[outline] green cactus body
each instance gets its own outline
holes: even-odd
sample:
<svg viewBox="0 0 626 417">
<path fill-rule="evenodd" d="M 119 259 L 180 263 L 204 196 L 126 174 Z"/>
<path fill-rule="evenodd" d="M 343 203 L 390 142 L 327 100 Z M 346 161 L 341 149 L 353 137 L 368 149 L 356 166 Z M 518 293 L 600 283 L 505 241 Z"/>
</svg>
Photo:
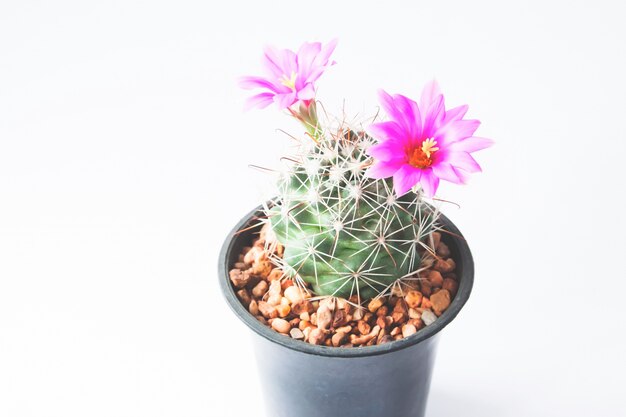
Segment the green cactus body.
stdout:
<svg viewBox="0 0 626 417">
<path fill-rule="evenodd" d="M 423 201 L 418 193 L 409 193 L 400 198 L 395 197 L 391 181 L 367 179 L 364 174 L 370 161 L 364 150 L 372 143 L 365 134 L 349 131 L 345 135 L 320 139 L 316 146 L 300 155 L 300 159 L 279 184 L 279 196 L 267 213 L 278 240 L 284 245 L 283 266 L 288 275 L 299 277 L 311 285 L 315 294 L 348 297 L 355 294 L 362 300 L 374 297 L 390 289 L 394 283 L 416 271 L 420 264 L 419 247 L 431 231 L 436 219 L 436 211 Z"/>
</svg>

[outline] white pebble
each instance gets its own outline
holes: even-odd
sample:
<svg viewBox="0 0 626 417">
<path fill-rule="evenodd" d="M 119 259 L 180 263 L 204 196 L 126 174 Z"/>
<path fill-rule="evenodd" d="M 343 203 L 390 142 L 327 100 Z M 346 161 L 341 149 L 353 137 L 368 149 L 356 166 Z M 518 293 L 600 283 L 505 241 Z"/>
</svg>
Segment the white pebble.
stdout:
<svg viewBox="0 0 626 417">
<path fill-rule="evenodd" d="M 422 313 L 421 318 L 425 325 L 429 325 L 433 323 L 437 318 L 437 317 L 432 311 L 428 310 L 424 310 Z"/>
<path fill-rule="evenodd" d="M 298 287 L 296 285 L 292 285 L 285 289 L 284 294 L 284 296 L 292 303 L 290 304 L 295 304 L 303 300 L 304 299 L 304 295 L 302 290 Z"/>
</svg>

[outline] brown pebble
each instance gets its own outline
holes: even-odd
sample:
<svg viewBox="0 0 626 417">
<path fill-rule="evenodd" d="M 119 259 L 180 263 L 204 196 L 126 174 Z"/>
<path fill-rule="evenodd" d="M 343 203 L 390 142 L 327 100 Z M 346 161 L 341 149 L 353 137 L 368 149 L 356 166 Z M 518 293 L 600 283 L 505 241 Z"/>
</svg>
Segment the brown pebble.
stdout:
<svg viewBox="0 0 626 417">
<path fill-rule="evenodd" d="M 371 331 L 371 327 L 368 323 L 363 320 L 362 320 L 357 323 L 357 328 L 359 332 L 363 335 L 367 334 Z"/>
<path fill-rule="evenodd" d="M 342 326 L 348 323 L 348 315 L 343 309 L 341 310 L 337 310 L 335 313 L 333 317 L 332 326 L 333 328 L 337 328 Z"/>
<path fill-rule="evenodd" d="M 243 262 L 236 262 L 234 265 L 234 267 L 235 269 L 246 270 L 248 269 L 250 265 L 248 265 Z"/>
<path fill-rule="evenodd" d="M 262 260 L 267 259 L 267 254 L 263 247 L 253 246 L 245 255 L 243 261 L 247 264 L 253 264 Z"/>
<path fill-rule="evenodd" d="M 394 327 L 389 334 L 391 335 L 389 336 L 394 336 L 401 333 L 401 328 L 399 327 Z"/>
<path fill-rule="evenodd" d="M 307 327 L 314 328 L 316 327 L 309 321 L 301 320 L 299 323 L 298 327 L 302 330 L 305 330 Z"/>
<path fill-rule="evenodd" d="M 448 258 L 447 260 L 438 259 L 435 263 L 434 267 L 433 268 L 438 271 L 444 273 L 452 272 L 455 269 L 456 265 L 453 259 L 452 258 Z"/>
<path fill-rule="evenodd" d="M 311 344 L 315 345 L 319 345 L 323 344 L 326 336 L 324 330 L 317 328 L 315 328 L 310 331 L 310 333 L 308 337 L 308 342 Z"/>
<path fill-rule="evenodd" d="M 339 346 L 346 340 L 347 334 L 342 332 L 336 332 L 332 337 L 331 339 L 332 343 L 333 346 L 337 347 Z"/>
<path fill-rule="evenodd" d="M 455 280 L 451 278 L 445 278 L 443 284 L 442 288 L 447 290 L 449 291 L 452 298 L 454 298 L 458 290 L 458 282 Z"/>
<path fill-rule="evenodd" d="M 237 291 L 237 296 L 243 305 L 247 307 L 251 303 L 251 299 L 250 295 L 246 289 L 242 289 Z"/>
<path fill-rule="evenodd" d="M 423 309 L 430 309 L 432 308 L 432 304 L 429 298 L 424 297 L 422 300 L 421 307 Z"/>
<path fill-rule="evenodd" d="M 421 279 L 420 284 L 421 292 L 424 297 L 429 297 L 431 294 L 432 290 L 432 286 L 430 282 L 431 281 L 429 281 L 425 279 Z"/>
<path fill-rule="evenodd" d="M 433 310 L 438 317 L 449 307 L 450 303 L 450 294 L 447 290 L 443 289 L 430 297 L 430 302 L 431 300 Z"/>
<path fill-rule="evenodd" d="M 415 308 L 419 306 L 423 297 L 422 293 L 418 291 L 412 290 L 407 292 L 405 296 L 405 300 L 409 308 Z"/>
<path fill-rule="evenodd" d="M 373 319 L 375 316 L 371 313 L 369 311 L 365 313 L 362 320 L 367 321 L 365 322 L 372 323 L 374 321 Z"/>
<path fill-rule="evenodd" d="M 328 329 L 333 319 L 333 315 L 331 311 L 326 304 L 321 305 L 317 311 L 317 327 L 324 330 Z"/>
<path fill-rule="evenodd" d="M 271 271 L 273 266 L 270 260 L 259 261 L 254 263 L 253 265 L 248 271 L 251 275 L 263 278 L 267 278 Z"/>
<path fill-rule="evenodd" d="M 386 305 L 381 306 L 376 312 L 376 315 L 379 316 L 387 316 L 389 312 L 389 307 Z"/>
<path fill-rule="evenodd" d="M 401 298 L 396 301 L 395 306 L 391 315 L 393 322 L 397 324 L 405 322 L 408 318 L 408 311 L 407 306 L 403 298 Z"/>
<path fill-rule="evenodd" d="M 445 258 L 449 257 L 451 253 L 449 248 L 445 243 L 441 242 L 437 245 L 436 250 L 436 252 L 438 256 Z"/>
<path fill-rule="evenodd" d="M 248 309 L 251 314 L 256 316 L 257 315 L 259 314 L 259 310 L 257 301 L 253 299 L 250 303 Z"/>
<path fill-rule="evenodd" d="M 390 316 L 379 316 L 376 322 L 376 323 L 381 329 L 385 329 L 389 327 L 390 327 L 393 322 L 393 318 Z"/>
<path fill-rule="evenodd" d="M 274 268 L 269 274 L 267 278 L 269 282 L 270 281 L 280 280 L 284 275 L 281 269 L 277 268 Z"/>
<path fill-rule="evenodd" d="M 275 307 L 271 305 L 264 301 L 259 301 L 258 304 L 258 308 L 260 313 L 266 318 L 274 318 L 278 317 L 278 313 L 275 308 Z"/>
<path fill-rule="evenodd" d="M 233 285 L 237 288 L 242 288 L 246 286 L 250 282 L 251 276 L 247 271 L 243 271 L 239 269 L 232 269 L 229 273 L 230 279 Z"/>
<path fill-rule="evenodd" d="M 306 313 L 310 314 L 314 312 L 314 308 L 312 303 L 307 300 L 303 300 L 299 302 L 292 305 L 292 310 L 295 314 L 299 314 Z"/>
<path fill-rule="evenodd" d="M 351 338 L 351 343 L 355 345 L 360 345 L 368 343 L 373 339 L 378 336 L 378 335 L 380 331 L 380 327 L 378 326 L 374 326 L 370 332 L 366 335 L 361 336 L 359 337 Z"/>
<path fill-rule="evenodd" d="M 281 303 L 282 297 L 281 290 L 282 290 L 281 286 L 280 281 L 271 281 L 270 286 L 270 287 L 267 293 L 268 295 L 267 302 L 271 305 L 275 306 Z"/>
<path fill-rule="evenodd" d="M 421 313 L 415 309 L 414 308 L 410 308 L 408 312 L 409 316 L 409 319 L 418 319 L 421 317 Z"/>
<path fill-rule="evenodd" d="M 371 313 L 375 313 L 383 304 L 383 300 L 382 297 L 380 297 L 371 300 L 368 305 L 368 309 Z"/>
<path fill-rule="evenodd" d="M 287 321 L 283 319 L 279 318 L 274 318 L 271 323 L 272 328 L 277 331 L 281 333 L 286 334 L 290 332 L 291 327 Z"/>
<path fill-rule="evenodd" d="M 419 318 L 415 319 L 411 319 L 406 323 L 412 325 L 418 330 L 424 327 L 424 325 L 423 321 Z"/>
<path fill-rule="evenodd" d="M 443 278 L 440 272 L 436 270 L 432 270 L 428 272 L 428 279 L 432 286 L 433 287 L 438 288 L 442 287 L 443 283 Z"/>
<path fill-rule="evenodd" d="M 365 314 L 365 310 L 362 308 L 357 308 L 354 312 L 352 316 L 353 320 L 357 321 L 362 320 Z"/>
<path fill-rule="evenodd" d="M 267 291 L 269 287 L 269 286 L 267 282 L 268 281 L 262 280 L 252 289 L 252 293 L 255 298 L 262 298 L 263 296 Z"/>
<path fill-rule="evenodd" d="M 408 318 L 408 312 L 398 311 L 394 311 L 391 316 L 392 318 L 393 323 L 398 324 L 405 322 Z"/>
<path fill-rule="evenodd" d="M 335 330 L 338 332 L 342 332 L 348 334 L 352 331 L 352 326 L 348 325 L 345 326 L 341 327 L 340 327 Z"/>
<path fill-rule="evenodd" d="M 290 306 L 287 304 L 282 304 L 281 302 L 281 304 L 275 307 L 277 312 L 278 312 L 279 317 L 283 318 L 288 316 L 291 310 Z"/>
</svg>

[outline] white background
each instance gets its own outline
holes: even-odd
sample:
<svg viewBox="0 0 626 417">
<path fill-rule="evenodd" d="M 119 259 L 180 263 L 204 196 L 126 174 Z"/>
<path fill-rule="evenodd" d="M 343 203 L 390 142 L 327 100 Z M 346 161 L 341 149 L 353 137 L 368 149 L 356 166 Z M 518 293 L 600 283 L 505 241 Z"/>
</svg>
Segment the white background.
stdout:
<svg viewBox="0 0 626 417">
<path fill-rule="evenodd" d="M 305 40 L 340 40 L 334 56 L 338 63 L 320 79 L 318 96 L 330 111 L 341 112 L 344 98 L 348 116 L 375 113 L 377 88 L 417 97 L 424 83 L 436 76 L 451 106 L 470 103 L 470 116 L 483 120 L 478 134 L 495 139 L 497 146 L 476 155 L 485 170 L 464 187 L 442 185 L 439 195 L 462 205 L 444 208 L 469 239 L 476 261 L 476 285 L 468 305 L 442 335 L 428 410 L 428 416 L 622 416 L 626 414 L 624 291 L 624 172 L 626 93 L 626 11 L 620 1 L 418 1 L 409 7 L 386 2 L 303 2 L 233 1 L 214 6 L 209 1 L 0 1 L 0 416 L 192 416 L 259 415 L 262 402 L 248 330 L 227 308 L 218 291 L 216 271 L 218 249 L 233 224 L 266 196 L 271 178 L 248 168 L 250 163 L 276 168 L 290 141 L 277 128 L 299 135 L 302 128 L 273 108 L 242 113 L 246 93 L 236 87 L 236 76 L 259 73 L 261 50 L 265 44 L 296 48 Z"/>
</svg>

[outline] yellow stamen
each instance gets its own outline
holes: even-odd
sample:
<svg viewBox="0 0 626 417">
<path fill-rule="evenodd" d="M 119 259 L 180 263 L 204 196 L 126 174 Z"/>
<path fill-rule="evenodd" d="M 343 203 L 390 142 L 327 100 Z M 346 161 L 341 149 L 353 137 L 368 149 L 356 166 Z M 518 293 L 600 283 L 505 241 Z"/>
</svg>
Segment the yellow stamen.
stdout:
<svg viewBox="0 0 626 417">
<path fill-rule="evenodd" d="M 289 78 L 285 75 L 279 80 L 281 84 L 286 86 L 292 90 L 295 91 L 296 87 L 295 88 L 296 78 L 297 74 L 293 71 L 290 78 Z"/>
<path fill-rule="evenodd" d="M 433 153 L 439 150 L 439 147 L 436 147 L 437 143 L 434 139 L 430 138 L 428 138 L 422 142 L 422 146 L 421 148 L 422 152 L 426 155 L 427 158 L 430 158 L 432 153 Z"/>
</svg>

